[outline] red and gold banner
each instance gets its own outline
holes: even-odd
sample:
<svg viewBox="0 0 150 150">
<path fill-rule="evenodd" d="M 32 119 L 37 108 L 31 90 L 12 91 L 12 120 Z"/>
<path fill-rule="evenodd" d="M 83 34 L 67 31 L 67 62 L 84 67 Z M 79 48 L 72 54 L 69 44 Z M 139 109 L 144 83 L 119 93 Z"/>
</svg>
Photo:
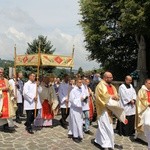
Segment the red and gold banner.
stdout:
<svg viewBox="0 0 150 150">
<path fill-rule="evenodd" d="M 40 54 L 40 58 L 41 62 L 40 66 L 49 66 L 64 67 L 73 67 L 73 58 L 70 56 L 61 56 L 57 55 L 45 54 Z M 30 54 L 32 55 L 17 55 L 16 58 L 16 66 L 38 66 L 38 54 L 32 54 L 34 55 Z"/>
<path fill-rule="evenodd" d="M 34 55 L 30 54 L 32 55 L 17 55 L 16 58 L 16 66 L 37 66 L 38 64 L 38 54 L 32 54 Z"/>
<path fill-rule="evenodd" d="M 64 67 L 73 67 L 73 58 L 70 56 L 63 56 L 55 55 L 41 54 L 42 67 L 43 66 L 49 66 Z"/>
</svg>

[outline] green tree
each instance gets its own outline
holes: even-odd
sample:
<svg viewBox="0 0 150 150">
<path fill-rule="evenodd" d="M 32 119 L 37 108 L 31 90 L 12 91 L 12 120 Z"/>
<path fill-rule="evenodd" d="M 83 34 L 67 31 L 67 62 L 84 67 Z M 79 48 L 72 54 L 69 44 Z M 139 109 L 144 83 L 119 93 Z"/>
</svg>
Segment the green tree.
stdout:
<svg viewBox="0 0 150 150">
<path fill-rule="evenodd" d="M 78 74 L 83 75 L 84 73 L 82 67 L 79 67 L 78 72 Z"/>
<path fill-rule="evenodd" d="M 143 70 L 142 72 L 146 72 L 145 65 L 145 56 L 149 56 L 150 52 L 148 51 L 149 47 L 149 33 L 150 29 L 149 28 L 150 12 L 148 8 L 150 8 L 150 2 L 145 0 L 93 0 L 80 0 L 80 3 L 82 19 L 80 22 L 85 36 L 86 48 L 90 53 L 89 59 L 95 59 L 102 64 L 102 67 L 113 72 L 113 73 L 117 79 L 123 79 L 125 75 L 130 73 L 136 69 Z M 150 62 L 147 58 L 147 66 L 150 66 Z M 146 55 L 143 50 L 141 53 L 141 49 L 146 49 Z M 144 73 L 140 73 L 142 79 L 144 75 L 145 77 Z M 138 59 L 138 65 L 137 62 L 137 57 Z M 144 56 L 143 58 L 140 56 Z"/>
<path fill-rule="evenodd" d="M 135 35 L 135 39 L 137 43 L 138 47 L 138 56 L 137 67 L 137 71 L 139 75 L 139 81 L 138 88 L 143 84 L 145 79 L 147 76 L 150 77 L 150 59 L 149 61 L 150 53 L 150 30 L 149 26 L 150 24 L 150 1 L 144 0 L 124 0 L 126 1 L 121 1 L 117 4 L 119 4 L 121 8 L 121 13 L 118 24 L 123 32 L 126 34 L 130 34 L 131 33 Z"/>
<path fill-rule="evenodd" d="M 28 47 L 26 53 L 27 54 L 36 54 L 38 53 L 39 43 L 40 43 L 41 54 L 42 53 L 49 54 L 53 54 L 53 53 L 55 50 L 55 48 L 53 48 L 53 44 L 52 46 L 51 41 L 47 40 L 47 37 L 42 36 L 44 35 L 39 35 L 38 38 L 33 40 L 33 42 L 29 43 L 28 42 Z M 45 67 L 40 67 L 40 74 L 42 75 L 47 73 L 51 73 L 52 71 L 55 67 L 51 67 L 47 66 Z M 34 67 L 25 67 L 27 68 L 26 71 L 27 69 L 26 74 L 28 74 L 30 72 L 36 72 L 37 69 Z"/>
<path fill-rule="evenodd" d="M 9 67 L 14 67 L 14 62 L 10 60 L 2 60 L 0 57 L 0 67 L 3 67 L 4 69 L 4 75 L 7 79 L 9 76 Z"/>
<path fill-rule="evenodd" d="M 39 45 L 40 42 L 41 53 L 52 54 L 53 54 L 53 53 L 55 50 L 55 48 L 53 48 L 53 44 L 52 46 L 51 41 L 48 41 L 46 36 L 45 38 L 43 35 L 39 35 L 38 38 L 33 40 L 33 42 L 29 43 L 28 42 L 27 54 L 33 54 L 38 53 L 38 49 Z"/>
<path fill-rule="evenodd" d="M 67 72 L 65 68 L 61 68 L 63 69 L 60 69 L 58 74 L 57 77 L 61 79 L 63 79 L 64 75 L 68 73 Z"/>
</svg>

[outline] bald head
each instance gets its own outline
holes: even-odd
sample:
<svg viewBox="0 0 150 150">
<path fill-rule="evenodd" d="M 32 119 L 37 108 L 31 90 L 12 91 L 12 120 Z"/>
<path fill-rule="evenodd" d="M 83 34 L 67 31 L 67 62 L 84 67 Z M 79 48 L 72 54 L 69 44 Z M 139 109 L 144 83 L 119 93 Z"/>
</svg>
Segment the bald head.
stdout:
<svg viewBox="0 0 150 150">
<path fill-rule="evenodd" d="M 110 84 L 112 82 L 113 78 L 113 76 L 111 72 L 105 72 L 103 75 L 103 79 L 106 83 Z"/>
<path fill-rule="evenodd" d="M 104 77 L 112 76 L 112 73 L 110 72 L 105 72 L 103 76 Z"/>
<path fill-rule="evenodd" d="M 149 91 L 150 89 L 150 79 L 149 78 L 145 80 L 145 85 Z"/>
<path fill-rule="evenodd" d="M 129 75 L 128 74 L 125 78 L 125 83 L 129 85 L 132 83 L 132 77 Z"/>
<path fill-rule="evenodd" d="M 128 75 L 124 78 L 127 79 L 131 79 L 133 78 L 129 75 Z"/>
</svg>

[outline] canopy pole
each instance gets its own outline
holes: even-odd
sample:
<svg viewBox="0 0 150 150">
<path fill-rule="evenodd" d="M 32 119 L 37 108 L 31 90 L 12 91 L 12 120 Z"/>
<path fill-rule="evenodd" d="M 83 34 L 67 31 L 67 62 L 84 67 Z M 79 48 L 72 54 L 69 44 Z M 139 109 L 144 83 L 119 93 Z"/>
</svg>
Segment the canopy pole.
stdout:
<svg viewBox="0 0 150 150">
<path fill-rule="evenodd" d="M 73 44 L 72 55 L 72 60 L 74 58 L 74 54 L 75 46 Z M 73 66 L 72 68 L 71 66 L 70 71 L 70 76 L 72 72 L 72 70 Z"/>
<path fill-rule="evenodd" d="M 38 95 L 38 86 L 39 76 L 40 62 L 40 53 L 41 49 L 40 44 L 41 44 L 39 40 L 38 53 L 38 58 L 37 71 L 37 76 L 36 89 L 36 94 L 35 98 L 36 96 L 35 107 L 34 114 L 34 118 L 36 118 L 37 114 L 37 109 Z"/>
</svg>

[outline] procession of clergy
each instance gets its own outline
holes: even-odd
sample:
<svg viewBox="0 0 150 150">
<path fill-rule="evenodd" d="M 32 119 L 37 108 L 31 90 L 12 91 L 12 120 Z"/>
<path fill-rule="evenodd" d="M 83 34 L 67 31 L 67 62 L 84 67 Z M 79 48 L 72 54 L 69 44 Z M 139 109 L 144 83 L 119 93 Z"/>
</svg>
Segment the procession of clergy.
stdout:
<svg viewBox="0 0 150 150">
<path fill-rule="evenodd" d="M 125 77 L 125 82 L 120 85 L 118 91 L 116 89 L 112 84 L 113 76 L 110 72 L 106 72 L 102 75 L 102 79 L 99 79 L 94 92 L 91 88 L 94 79 L 98 79 L 95 73 L 92 78 L 78 76 L 74 79 L 72 79 L 65 73 L 62 83 L 58 77 L 54 83 L 54 75 L 44 77 L 37 82 L 35 73 L 30 73 L 28 77 L 28 81 L 24 83 L 22 79 L 24 75 L 20 72 L 13 76 L 13 78 L 8 80 L 4 77 L 4 69 L 0 67 L 0 126 L 2 126 L 4 132 L 12 132 L 16 131 L 13 119 L 16 117 L 15 121 L 18 123 L 22 123 L 20 117 L 25 117 L 23 112 L 26 112 L 25 130 L 30 134 L 34 134 L 33 130 L 33 126 L 53 126 L 53 120 L 60 110 L 61 114 L 60 124 L 63 128 L 68 130 L 68 138 L 72 138 L 75 143 L 80 143 L 84 137 L 83 133 L 88 134 L 91 136 L 95 134 L 95 139 L 93 140 L 93 144 L 101 149 L 110 150 L 115 148 L 122 149 L 123 145 L 118 145 L 114 143 L 114 135 L 113 122 L 114 114 L 118 119 L 116 129 L 119 135 L 128 136 L 133 136 L 142 140 L 148 142 L 148 149 L 150 149 L 150 123 L 149 118 L 150 110 L 150 79 L 146 79 L 144 84 L 139 91 L 137 95 L 135 90 L 131 83 L 133 78 L 129 75 Z M 94 116 L 95 108 L 96 110 L 98 127 L 96 133 L 92 133 L 90 129 Z"/>
</svg>

